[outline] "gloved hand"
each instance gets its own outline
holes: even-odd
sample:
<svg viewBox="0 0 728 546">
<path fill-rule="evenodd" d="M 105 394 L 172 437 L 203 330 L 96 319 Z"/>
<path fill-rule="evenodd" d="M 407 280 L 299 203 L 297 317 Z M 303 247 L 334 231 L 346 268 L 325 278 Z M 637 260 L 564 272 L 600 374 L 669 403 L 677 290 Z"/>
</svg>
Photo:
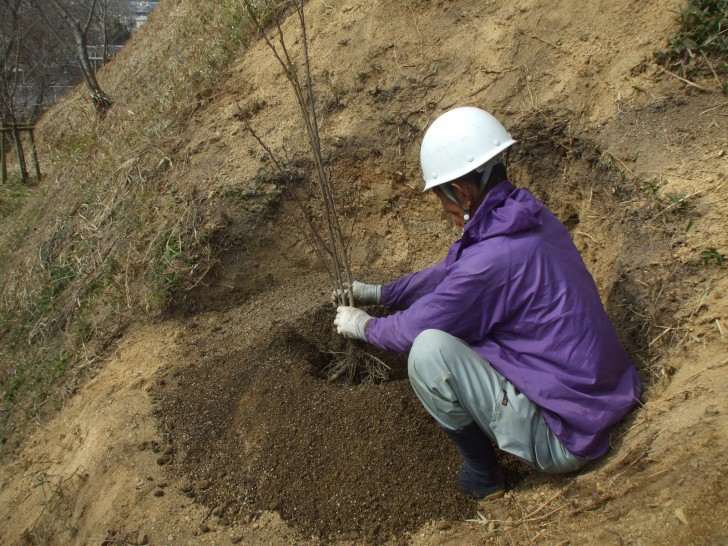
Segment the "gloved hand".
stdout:
<svg viewBox="0 0 728 546">
<path fill-rule="evenodd" d="M 352 290 L 355 302 L 358 305 L 362 305 L 381 304 L 381 285 L 367 284 L 354 280 L 352 283 Z M 339 297 L 342 293 L 341 289 L 337 289 L 332 292 L 332 303 L 337 304 L 343 300 Z M 348 288 L 348 283 L 344 286 Z"/>
<path fill-rule="evenodd" d="M 337 328 L 337 333 L 349 339 L 359 339 L 366 342 L 365 332 L 366 324 L 373 318 L 362 310 L 355 307 L 345 306 L 338 306 L 337 313 L 334 323 Z"/>
</svg>

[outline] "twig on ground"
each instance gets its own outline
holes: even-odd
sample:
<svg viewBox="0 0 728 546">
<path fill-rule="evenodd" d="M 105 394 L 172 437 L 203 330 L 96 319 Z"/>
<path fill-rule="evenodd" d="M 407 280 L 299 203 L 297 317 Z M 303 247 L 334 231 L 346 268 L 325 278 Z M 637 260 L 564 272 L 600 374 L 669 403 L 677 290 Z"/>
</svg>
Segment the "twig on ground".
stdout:
<svg viewBox="0 0 728 546">
<path fill-rule="evenodd" d="M 667 70 L 659 65 L 656 67 L 663 72 L 676 78 L 684 83 L 701 91 L 706 92 L 713 92 L 707 88 L 695 83 L 672 72 Z"/>
<path fill-rule="evenodd" d="M 573 480 L 568 484 L 562 488 L 555 494 L 544 502 L 537 508 L 528 514 L 524 519 L 528 519 L 534 516 L 550 504 L 556 499 L 562 495 L 568 490 L 569 490 L 574 483 L 575 480 Z"/>
<path fill-rule="evenodd" d="M 662 329 L 663 327 L 663 331 L 650 342 L 649 341 L 648 347 L 652 347 L 652 345 L 653 345 L 666 334 L 671 331 L 675 331 L 676 329 L 677 328 L 662 326 L 655 326 Z"/>
<path fill-rule="evenodd" d="M 622 161 L 618 158 L 612 153 L 608 151 L 603 152 L 605 153 L 603 154 L 608 155 L 611 157 L 621 165 L 630 175 L 634 177 L 635 176 L 634 172 L 625 165 L 623 161 Z"/>
<path fill-rule="evenodd" d="M 535 517 L 527 517 L 516 520 L 508 520 L 488 519 L 479 512 L 477 512 L 479 518 L 466 520 L 468 522 L 477 523 L 481 525 L 486 525 L 492 522 L 502 524 L 512 528 L 526 523 L 531 523 L 547 519 L 571 504 L 570 502 L 565 502 L 565 503 L 541 516 Z"/>
<path fill-rule="evenodd" d="M 551 42 L 540 37 L 536 35 L 530 35 L 531 38 L 538 40 L 562 52 L 563 53 L 568 54 L 570 53 L 558 45 Z"/>
<path fill-rule="evenodd" d="M 718 85 L 719 89 L 720 88 L 722 87 L 722 83 L 710 61 L 702 50 L 700 50 L 700 52 L 704 60 L 707 64 Z"/>
<path fill-rule="evenodd" d="M 712 110 L 728 105 L 728 102 L 724 102 L 719 104 L 718 104 L 708 108 L 700 113 L 700 117 L 701 116 Z"/>
<path fill-rule="evenodd" d="M 581 507 L 579 507 L 569 513 L 570 516 L 574 516 L 580 514 L 584 512 L 591 511 L 597 508 L 602 505 L 606 502 L 615 498 L 614 495 L 608 494 Z"/>
<path fill-rule="evenodd" d="M 728 359 L 723 361 L 706 367 L 694 373 L 687 377 L 684 381 L 686 383 L 690 381 L 699 375 L 706 371 L 715 369 L 723 367 L 728 365 Z"/>
<path fill-rule="evenodd" d="M 593 242 L 598 244 L 602 244 L 601 241 L 599 241 L 589 234 L 585 232 L 577 230 L 575 233 L 586 237 L 590 239 Z"/>
</svg>

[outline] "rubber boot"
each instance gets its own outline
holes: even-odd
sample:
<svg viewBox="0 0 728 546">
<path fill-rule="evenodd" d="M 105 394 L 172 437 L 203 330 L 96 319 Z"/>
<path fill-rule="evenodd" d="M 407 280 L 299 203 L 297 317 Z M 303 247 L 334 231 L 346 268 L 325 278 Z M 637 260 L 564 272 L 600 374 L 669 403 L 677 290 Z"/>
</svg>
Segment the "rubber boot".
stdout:
<svg viewBox="0 0 728 546">
<path fill-rule="evenodd" d="M 496 457 L 494 448 L 491 441 L 485 433 L 474 422 L 459 430 L 455 431 L 442 428 L 455 443 L 463 458 L 463 463 L 457 473 L 459 483 L 466 494 L 477 499 L 489 500 L 502 497 L 505 491 L 502 473 Z"/>
</svg>

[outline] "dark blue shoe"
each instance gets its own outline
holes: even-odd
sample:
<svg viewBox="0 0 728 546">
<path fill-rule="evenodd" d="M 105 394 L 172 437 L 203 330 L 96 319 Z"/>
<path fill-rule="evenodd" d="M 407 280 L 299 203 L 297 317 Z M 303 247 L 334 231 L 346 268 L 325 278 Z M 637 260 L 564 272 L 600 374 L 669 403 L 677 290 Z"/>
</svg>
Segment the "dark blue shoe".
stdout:
<svg viewBox="0 0 728 546">
<path fill-rule="evenodd" d="M 505 494 L 505 488 L 502 473 L 491 441 L 483 431 L 474 422 L 459 430 L 454 431 L 442 428 L 455 443 L 463 458 L 463 463 L 457 473 L 458 480 L 464 492 L 469 496 L 477 499 L 488 500 L 499 498 Z"/>
</svg>

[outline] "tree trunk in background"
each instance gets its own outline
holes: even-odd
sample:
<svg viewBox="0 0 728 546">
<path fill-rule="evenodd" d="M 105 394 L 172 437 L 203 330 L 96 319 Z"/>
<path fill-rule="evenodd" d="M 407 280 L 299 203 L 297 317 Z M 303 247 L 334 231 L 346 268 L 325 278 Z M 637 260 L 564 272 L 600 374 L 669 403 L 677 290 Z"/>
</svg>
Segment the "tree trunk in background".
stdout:
<svg viewBox="0 0 728 546">
<path fill-rule="evenodd" d="M 79 16 L 74 16 L 66 5 L 59 0 L 47 0 L 48 3 L 62 19 L 67 27 L 72 33 L 74 38 L 76 54 L 90 97 L 99 118 L 103 119 L 113 104 L 112 99 L 101 89 L 89 59 L 87 47 L 87 34 L 94 16 L 97 0 L 91 1 L 85 23 L 81 24 Z M 37 1 L 36 6 L 50 29 L 53 29 L 53 24 Z"/>
<path fill-rule="evenodd" d="M 66 21 L 70 26 L 74 36 L 77 55 L 86 84 L 92 101 L 99 117 L 103 119 L 111 107 L 113 102 L 101 88 L 96 78 L 95 72 L 89 60 L 86 39 L 86 34 L 81 28 L 77 20 Z"/>
<path fill-rule="evenodd" d="M 21 174 L 21 179 L 23 183 L 27 183 L 29 178 L 25 159 L 25 155 L 23 150 L 21 137 L 20 132 L 14 124 L 12 133 L 15 143 L 18 162 Z"/>
</svg>

